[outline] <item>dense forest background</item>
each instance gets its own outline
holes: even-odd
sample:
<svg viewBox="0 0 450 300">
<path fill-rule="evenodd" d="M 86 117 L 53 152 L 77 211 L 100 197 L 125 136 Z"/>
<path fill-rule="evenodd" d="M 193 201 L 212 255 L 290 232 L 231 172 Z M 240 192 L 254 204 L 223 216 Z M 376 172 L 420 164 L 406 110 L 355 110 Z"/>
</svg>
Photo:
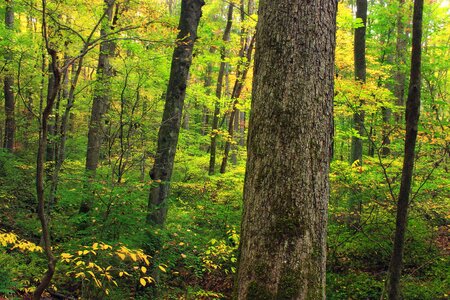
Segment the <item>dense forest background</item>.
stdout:
<svg viewBox="0 0 450 300">
<path fill-rule="evenodd" d="M 6 0 L 1 4 L 0 45 L 0 77 L 3 83 L 0 119 L 0 230 L 0 299 L 30 298 L 49 266 L 55 264 L 56 269 L 44 297 L 76 299 L 231 299 L 237 263 L 246 157 L 246 141 L 252 89 L 254 39 L 258 2 L 251 0 L 206 0 L 193 42 L 192 61 L 181 61 L 181 67 L 188 65 L 187 83 L 179 133 L 169 132 L 168 137 L 177 139 L 173 174 L 158 174 L 157 149 L 165 139 L 157 134 L 173 120 L 162 117 L 166 102 L 172 94 L 169 81 L 171 66 L 177 58 L 175 49 L 191 45 L 190 40 L 177 38 L 182 0 L 122 0 L 60 1 Z M 333 158 L 331 164 L 327 251 L 327 299 L 379 299 L 383 292 L 393 246 L 396 210 L 402 168 L 405 127 L 404 112 L 409 80 L 413 2 L 409 0 L 372 0 L 368 2 L 367 15 L 356 17 L 358 1 L 339 1 L 337 18 Z M 425 0 L 423 16 L 421 112 L 411 193 L 401 290 L 403 299 L 448 299 L 450 282 L 449 235 L 450 213 L 450 3 L 443 0 Z M 364 74 L 359 68 L 355 32 L 364 28 Z M 167 201 L 153 202 L 155 189 L 161 191 L 161 181 L 171 181 Z M 152 216 L 155 205 L 168 215 Z"/>
</svg>

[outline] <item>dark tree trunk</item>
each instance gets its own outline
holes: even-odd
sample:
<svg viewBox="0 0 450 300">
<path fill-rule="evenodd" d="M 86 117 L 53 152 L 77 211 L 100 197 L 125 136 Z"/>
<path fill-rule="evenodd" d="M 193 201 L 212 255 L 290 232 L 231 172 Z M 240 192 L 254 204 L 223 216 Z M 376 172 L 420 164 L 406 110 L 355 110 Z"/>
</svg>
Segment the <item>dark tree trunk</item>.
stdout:
<svg viewBox="0 0 450 300">
<path fill-rule="evenodd" d="M 325 299 L 325 280 L 327 205 L 329 192 L 328 173 L 332 150 L 333 114 L 333 97 L 336 2 L 321 0 L 297 0 L 260 0 L 259 21 L 257 26 L 256 49 L 252 103 L 249 126 L 248 155 L 244 192 L 244 205 L 236 295 L 236 299 L 307 299 L 312 300 Z"/>
<path fill-rule="evenodd" d="M 103 130 L 104 115 L 108 109 L 111 96 L 111 79 L 113 75 L 113 68 L 109 60 L 114 56 L 116 45 L 114 41 L 103 41 L 100 45 L 100 51 L 97 69 L 97 76 L 92 107 L 88 133 L 88 140 L 86 160 L 86 169 L 89 173 L 94 174 L 97 168 L 100 154 L 100 148 L 103 136 L 102 128 Z M 106 36 L 110 30 L 111 23 L 113 19 L 114 0 L 104 0 L 106 17 L 102 25 L 101 32 L 101 36 Z"/>
<path fill-rule="evenodd" d="M 182 3 L 179 26 L 180 31 L 177 37 L 176 46 L 173 53 L 170 77 L 166 95 L 166 100 L 161 124 L 158 135 L 157 151 L 154 164 L 149 176 L 153 181 L 149 196 L 147 222 L 151 224 L 163 225 L 167 214 L 167 199 L 172 172 L 180 128 L 182 119 L 183 107 L 190 67 L 192 62 L 192 55 L 194 44 L 197 38 L 197 30 L 201 14 L 201 9 L 204 4 L 204 0 L 183 0 Z"/>
<path fill-rule="evenodd" d="M 366 80 L 366 35 L 367 13 L 367 0 L 356 0 L 357 11 L 356 12 L 356 17 L 361 18 L 364 26 L 355 29 L 354 40 L 354 51 L 355 73 L 355 80 L 359 81 L 363 84 Z M 358 160 L 361 165 L 362 161 L 363 146 L 362 139 L 358 137 L 352 137 L 351 154 L 350 162 L 353 163 Z M 353 114 L 353 123 L 354 129 L 358 132 L 360 136 L 364 136 L 364 117 L 365 113 L 362 109 Z M 364 103 L 360 100 L 360 106 Z"/>
<path fill-rule="evenodd" d="M 94 179 L 100 156 L 100 150 L 104 134 L 103 135 L 104 116 L 110 104 L 111 94 L 111 79 L 114 73 L 110 60 L 115 55 L 116 43 L 107 39 L 100 44 L 100 51 L 97 68 L 97 77 L 94 90 L 94 95 L 89 124 L 87 149 L 85 169 L 90 180 Z M 105 14 L 106 18 L 102 21 L 102 25 L 100 35 L 106 37 L 117 20 L 113 15 L 115 0 L 104 0 L 105 6 Z M 87 192 L 87 197 L 81 202 L 80 209 L 80 213 L 86 213 L 90 211 L 93 201 L 91 193 Z"/>
<path fill-rule="evenodd" d="M 217 144 L 217 131 L 219 127 L 220 101 L 219 101 L 222 95 L 223 84 L 226 66 L 225 58 L 227 53 L 224 45 L 221 49 L 221 61 L 218 76 L 216 88 L 216 98 L 213 117 L 212 123 L 211 134 L 210 152 L 209 171 L 209 175 L 214 175 L 215 171 L 216 158 Z M 230 38 L 230 34 L 232 26 L 233 4 L 230 4 L 228 10 L 227 19 L 227 23 L 223 35 L 222 39 L 225 43 L 229 42 Z"/>
<path fill-rule="evenodd" d="M 388 297 L 389 300 L 396 300 L 400 299 L 400 293 L 399 289 L 404 248 L 405 235 L 407 224 L 407 218 L 412 178 L 414 168 L 415 148 L 418 130 L 418 126 L 420 111 L 421 77 L 421 50 L 422 28 L 423 0 L 414 0 L 414 6 L 413 23 L 412 44 L 411 67 L 409 88 L 405 114 L 406 118 L 406 129 L 405 140 L 404 157 L 401 182 L 397 206 L 396 226 L 393 251 L 389 268 Z"/>
<path fill-rule="evenodd" d="M 5 130 L 3 147 L 8 150 L 13 151 L 14 149 L 15 135 L 15 102 L 13 90 L 14 82 L 14 78 L 11 72 L 11 66 L 13 58 L 12 55 L 12 49 L 8 47 L 6 51 L 5 56 L 6 73 L 4 77 L 4 84 L 5 106 Z M 13 0 L 6 0 L 5 25 L 12 36 L 14 25 L 14 21 Z M 8 39 L 12 39 L 9 36 Z"/>
</svg>

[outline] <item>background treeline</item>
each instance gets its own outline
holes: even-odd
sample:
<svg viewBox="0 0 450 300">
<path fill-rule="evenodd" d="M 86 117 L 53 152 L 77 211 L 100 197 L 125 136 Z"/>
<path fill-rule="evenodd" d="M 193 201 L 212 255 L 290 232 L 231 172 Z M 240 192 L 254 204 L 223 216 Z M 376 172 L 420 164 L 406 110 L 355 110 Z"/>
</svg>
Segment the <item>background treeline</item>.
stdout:
<svg viewBox="0 0 450 300">
<path fill-rule="evenodd" d="M 0 295 L 12 298 L 33 294 L 43 275 L 56 266 L 47 290 L 52 296 L 91 299 L 159 298 L 164 299 L 226 299 L 231 297 L 236 266 L 245 168 L 245 145 L 250 104 L 254 39 L 258 2 L 253 0 L 207 1 L 198 25 L 178 135 L 173 173 L 167 178 L 156 178 L 162 138 L 163 114 L 170 93 L 170 69 L 178 59 L 173 49 L 189 45 L 189 39 L 177 39 L 182 0 L 124 0 L 60 1 L 6 0 L 1 4 L 0 45 L 0 77 L 3 83 L 0 119 L 0 139 L 3 149 L 0 154 Z M 404 107 L 407 95 L 411 44 L 412 1 L 408 0 L 369 1 L 365 15 L 355 1 L 341 1 L 338 6 L 334 119 L 334 134 L 328 233 L 327 299 L 381 299 L 392 250 L 397 196 L 399 192 L 405 131 Z M 449 237 L 450 185 L 450 9 L 448 1 L 427 0 L 424 7 L 422 62 L 422 101 L 415 169 L 412 187 L 401 290 L 404 299 L 447 299 L 450 285 Z M 169 198 L 154 203 L 152 193 L 170 180 Z M 151 215 L 167 201 L 170 209 L 162 218 Z"/>
</svg>

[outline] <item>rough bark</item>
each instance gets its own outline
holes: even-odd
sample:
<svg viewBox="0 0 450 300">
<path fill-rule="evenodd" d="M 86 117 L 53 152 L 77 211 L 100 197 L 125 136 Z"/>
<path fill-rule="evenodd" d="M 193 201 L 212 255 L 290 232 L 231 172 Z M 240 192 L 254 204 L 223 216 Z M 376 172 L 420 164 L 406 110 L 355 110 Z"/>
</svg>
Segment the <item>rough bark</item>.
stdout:
<svg viewBox="0 0 450 300">
<path fill-rule="evenodd" d="M 216 88 L 216 98 L 212 123 L 211 134 L 210 152 L 209 171 L 209 175 L 213 175 L 215 172 L 216 157 L 217 145 L 217 131 L 219 127 L 220 101 L 219 101 L 222 95 L 223 84 L 226 66 L 225 58 L 226 56 L 226 48 L 224 45 L 221 49 L 221 61 L 218 76 Z M 227 18 L 227 23 L 223 35 L 222 39 L 224 43 L 229 42 L 232 23 L 233 9 L 234 5 L 230 4 L 228 9 Z"/>
<path fill-rule="evenodd" d="M 325 299 L 326 227 L 329 189 L 328 176 L 332 147 L 332 132 L 334 65 L 336 2 L 326 0 L 300 1 L 278 0 L 260 0 L 259 21 L 257 26 L 256 47 L 252 102 L 249 126 L 248 155 L 244 192 L 244 204 L 236 295 L 236 299 Z"/>
<path fill-rule="evenodd" d="M 397 206 L 396 226 L 393 251 L 390 263 L 389 271 L 388 292 L 388 300 L 396 300 L 400 299 L 400 281 L 403 257 L 407 219 L 412 178 L 414 168 L 415 154 L 415 148 L 418 130 L 418 125 L 420 113 L 421 79 L 421 50 L 422 28 L 423 0 L 414 0 L 413 24 L 411 66 L 410 80 L 405 114 L 406 120 L 406 128 L 404 152 L 404 157 L 400 189 Z"/>
<path fill-rule="evenodd" d="M 185 96 L 189 71 L 192 61 L 192 55 L 194 44 L 197 38 L 197 29 L 202 12 L 203 0 L 183 0 L 182 3 L 179 26 L 180 31 L 177 37 L 176 46 L 174 50 L 169 81 L 166 96 L 166 100 L 161 124 L 158 135 L 157 150 L 155 160 L 150 176 L 153 181 L 149 196 L 147 222 L 151 224 L 163 225 L 167 214 L 167 199 L 173 168 L 175 155 L 181 123 Z"/>
<path fill-rule="evenodd" d="M 86 160 L 86 170 L 94 174 L 98 165 L 101 144 L 103 135 L 102 131 L 103 125 L 103 119 L 109 105 L 111 94 L 111 79 L 113 75 L 113 68 L 109 60 L 114 56 L 116 45 L 115 41 L 103 41 L 100 45 L 100 50 L 97 68 L 97 76 L 92 107 L 88 133 L 88 140 Z M 113 19 L 114 0 L 104 0 L 106 17 L 102 25 L 100 36 L 106 36 L 110 30 L 111 23 Z"/>
<path fill-rule="evenodd" d="M 5 54 L 5 59 L 6 73 L 4 77 L 4 85 L 5 107 L 5 128 L 3 148 L 13 151 L 14 150 L 15 134 L 15 102 L 13 90 L 14 83 L 14 79 L 13 75 L 10 71 L 11 65 L 13 59 L 12 54 L 12 50 L 8 47 Z M 14 21 L 13 0 L 6 0 L 5 19 L 5 24 L 6 28 L 12 32 L 14 27 Z"/>
<path fill-rule="evenodd" d="M 90 181 L 94 177 L 97 169 L 100 155 L 100 150 L 103 138 L 103 130 L 104 116 L 109 106 L 111 97 L 111 81 L 114 71 L 112 66 L 109 60 L 115 55 L 116 42 L 109 40 L 105 40 L 100 45 L 100 50 L 97 68 L 97 77 L 94 90 L 94 94 L 88 131 L 88 138 L 85 169 Z M 105 18 L 103 21 L 100 33 L 101 36 L 106 37 L 117 20 L 113 15 L 114 6 L 115 0 L 104 0 L 105 6 Z M 86 213 L 90 211 L 93 201 L 92 197 L 87 192 L 88 196 L 81 202 L 80 209 L 80 213 Z"/>
<path fill-rule="evenodd" d="M 356 18 L 362 19 L 363 26 L 355 29 L 354 40 L 354 52 L 355 74 L 355 80 L 364 83 L 366 80 L 366 35 L 367 13 L 367 0 L 356 0 L 357 11 L 356 12 Z M 353 163 L 358 160 L 362 164 L 363 143 L 361 138 L 357 137 L 352 137 L 351 154 L 350 162 Z M 365 113 L 363 110 L 359 110 L 353 114 L 353 126 L 360 136 L 364 136 L 364 117 Z M 359 107 L 363 102 L 361 99 Z"/>
</svg>

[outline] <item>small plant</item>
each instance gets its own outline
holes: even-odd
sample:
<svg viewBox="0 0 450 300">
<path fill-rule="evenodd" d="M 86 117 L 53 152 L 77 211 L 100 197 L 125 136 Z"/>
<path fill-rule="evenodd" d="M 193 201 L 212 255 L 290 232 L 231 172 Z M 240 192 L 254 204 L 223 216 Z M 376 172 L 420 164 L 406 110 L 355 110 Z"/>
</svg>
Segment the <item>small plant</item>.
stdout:
<svg viewBox="0 0 450 300">
<path fill-rule="evenodd" d="M 150 265 L 150 256 L 146 255 L 142 250 L 133 250 L 128 248 L 123 245 L 113 246 L 103 243 L 95 243 L 90 246 L 84 246 L 83 249 L 79 250 L 74 253 L 61 253 L 61 261 L 68 264 L 71 269 L 65 274 L 81 281 L 82 293 L 86 292 L 91 293 L 90 289 L 93 288 L 102 291 L 105 295 L 109 295 L 111 287 L 115 286 L 119 287 L 118 280 L 126 281 L 134 283 L 138 282 L 143 287 L 154 283 L 154 279 L 148 275 L 148 268 Z"/>
<path fill-rule="evenodd" d="M 227 231 L 228 238 L 227 241 L 223 240 L 219 240 L 213 239 L 210 241 L 210 245 L 205 252 L 202 258 L 203 263 L 204 267 L 204 271 L 211 272 L 216 271 L 214 270 L 220 271 L 222 270 L 225 274 L 234 273 L 236 272 L 236 265 L 237 259 L 235 255 L 238 247 L 239 241 L 239 236 L 234 228 Z"/>
</svg>

